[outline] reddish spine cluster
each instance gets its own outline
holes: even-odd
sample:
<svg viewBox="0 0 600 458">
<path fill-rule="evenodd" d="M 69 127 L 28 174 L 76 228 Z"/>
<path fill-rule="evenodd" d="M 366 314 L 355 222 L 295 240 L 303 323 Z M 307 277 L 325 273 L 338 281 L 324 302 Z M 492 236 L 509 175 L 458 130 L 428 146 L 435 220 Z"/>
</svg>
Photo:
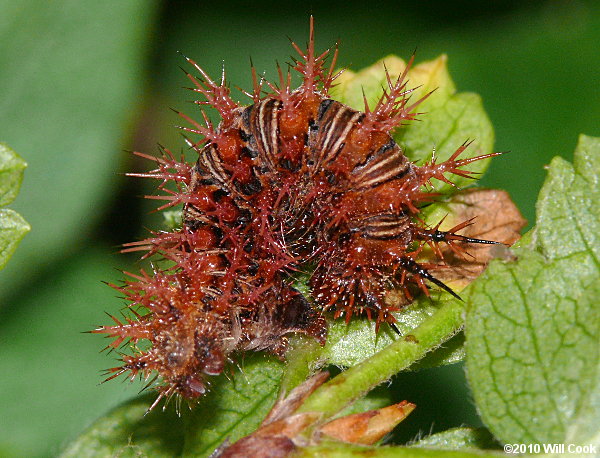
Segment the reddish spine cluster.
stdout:
<svg viewBox="0 0 600 458">
<path fill-rule="evenodd" d="M 439 243 L 495 243 L 456 235 L 468 222 L 445 232 L 425 227 L 417 217 L 421 205 L 433 197 L 423 189 L 433 178 L 450 183 L 448 175 L 471 176 L 461 167 L 492 155 L 460 160 L 465 143 L 448 160 L 437 164 L 435 159 L 419 168 L 408 160 L 390 135 L 392 129 L 416 117 L 415 109 L 428 95 L 410 104 L 405 72 L 395 81 L 388 77 L 388 87 L 375 107 L 359 112 L 329 98 L 328 92 L 335 78 L 336 48 L 329 66 L 323 65 L 330 51 L 315 55 L 312 20 L 308 49 L 304 51 L 293 44 L 300 57 L 291 68 L 302 76 L 302 85 L 292 91 L 290 74 L 279 69 L 279 85 L 259 80 L 253 70 L 252 106 L 241 106 L 232 100 L 224 77 L 216 84 L 195 62 L 188 59 L 202 77 L 188 76 L 203 99 L 197 104 L 213 106 L 222 117 L 219 126 L 213 126 L 203 112 L 202 124 L 181 113 L 190 126 L 181 129 L 202 136 L 200 141 L 187 140 L 188 145 L 200 155 L 194 167 L 176 159 L 167 149 L 158 159 L 138 153 L 158 164 L 151 172 L 133 175 L 161 179 L 162 196 L 149 196 L 167 201 L 160 209 L 183 205 L 183 227 L 176 232 L 154 233 L 148 239 L 127 245 L 126 250 L 143 250 L 171 261 L 172 268 L 130 275 L 123 286 L 115 286 L 127 299 L 130 317 L 94 331 L 114 337 L 111 347 L 117 348 L 127 339 L 135 351 L 122 355 L 123 365 L 109 370 L 110 379 L 124 373 L 149 377 L 156 372 L 160 377 L 159 398 L 177 393 L 189 399 L 204 394 L 208 376 L 221 373 L 232 352 L 264 349 L 283 356 L 286 333 L 303 332 L 324 343 L 328 327 L 321 313 L 332 308 L 335 317 L 365 314 L 378 323 L 394 323 L 393 308 L 384 301 L 387 290 L 402 287 L 410 299 L 411 284 L 428 294 L 427 281 L 455 294 L 428 271 L 434 267 L 418 263 L 415 254 L 426 243 L 440 256 Z M 300 294 L 292 285 L 292 273 L 311 269 L 311 301 Z M 151 342 L 147 351 L 135 348 L 141 339 Z"/>
</svg>

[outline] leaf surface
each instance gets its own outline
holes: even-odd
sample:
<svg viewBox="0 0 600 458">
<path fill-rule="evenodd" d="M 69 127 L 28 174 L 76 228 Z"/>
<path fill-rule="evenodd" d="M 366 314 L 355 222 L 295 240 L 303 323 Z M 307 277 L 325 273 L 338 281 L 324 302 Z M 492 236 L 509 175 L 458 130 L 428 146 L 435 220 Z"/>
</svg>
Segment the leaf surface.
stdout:
<svg viewBox="0 0 600 458">
<path fill-rule="evenodd" d="M 147 410 L 155 398 L 155 394 L 145 395 L 125 403 L 99 419 L 69 445 L 63 454 L 64 457 L 93 456 L 115 456 L 124 453 L 136 456 L 208 456 L 224 441 L 234 442 L 256 429 L 276 400 L 283 365 L 274 358 L 261 354 L 251 354 L 239 360 L 240 369 L 214 379 L 209 393 L 201 399 L 198 405 L 190 405 L 191 409 L 181 400 L 173 399 L 164 412 L 160 405 L 145 416 Z M 179 402 L 180 417 L 175 406 Z"/>
<path fill-rule="evenodd" d="M 183 444 L 183 419 L 177 416 L 172 407 L 164 411 L 157 409 L 145 416 L 148 406 L 152 403 L 154 395 L 146 395 L 125 403 L 98 420 L 62 453 L 61 458 L 69 458 L 109 456 L 166 457 L 180 455 Z"/>
<path fill-rule="evenodd" d="M 0 208 L 9 204 L 16 198 L 19 191 L 23 177 L 24 170 L 27 166 L 26 162 L 5 144 L 0 143 Z"/>
<path fill-rule="evenodd" d="M 19 192 L 23 176 L 24 170 L 27 166 L 24 160 L 5 144 L 0 143 L 0 208 L 13 202 Z M 32 229 L 20 214 L 10 209 L 0 209 L 0 270 L 4 268 L 8 261 L 12 256 L 23 237 Z"/>
<path fill-rule="evenodd" d="M 599 441 L 598 428 L 600 421 L 600 344 L 600 315 L 597 308 L 600 291 L 600 265 L 598 261 L 598 209 L 600 205 L 600 189 L 597 172 L 600 168 L 600 139 L 581 136 L 573 165 L 559 158 L 553 159 L 537 205 L 537 227 L 528 239 L 530 243 L 514 250 L 518 260 L 514 262 L 494 261 L 475 284 L 469 297 L 466 332 L 468 378 L 484 422 L 501 441 L 514 443 L 586 443 Z"/>
<path fill-rule="evenodd" d="M 30 231 L 31 227 L 17 212 L 9 209 L 0 209 L 0 269 L 4 268 L 4 267 L 15 251 L 22 238 Z"/>
<path fill-rule="evenodd" d="M 457 449 L 470 448 L 487 449 L 497 447 L 497 444 L 489 431 L 484 428 L 476 428 L 463 427 L 459 428 L 454 428 L 438 433 L 427 436 L 412 444 L 413 447 L 435 448 L 446 449 Z"/>
<path fill-rule="evenodd" d="M 208 456 L 221 444 L 226 441 L 232 443 L 255 430 L 271 408 L 276 400 L 283 369 L 283 364 L 275 358 L 260 353 L 246 355 L 240 359 L 240 370 L 226 377 L 222 375 L 212 388 L 212 392 L 200 401 L 199 405 L 192 412 L 186 426 L 186 431 L 184 455 L 193 456 Z"/>
</svg>

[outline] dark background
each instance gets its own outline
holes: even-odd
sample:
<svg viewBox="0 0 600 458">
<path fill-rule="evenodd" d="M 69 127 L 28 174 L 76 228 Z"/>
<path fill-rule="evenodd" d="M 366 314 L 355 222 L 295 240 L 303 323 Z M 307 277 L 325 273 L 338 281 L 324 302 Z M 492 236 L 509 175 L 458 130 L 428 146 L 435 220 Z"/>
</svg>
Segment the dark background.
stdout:
<svg viewBox="0 0 600 458">
<path fill-rule="evenodd" d="M 496 131 L 496 150 L 511 152 L 494 161 L 481 185 L 507 189 L 530 222 L 534 221 L 534 204 L 545 175 L 544 167 L 555 154 L 570 159 L 579 133 L 600 136 L 600 9 L 597 2 L 575 1 L 486 2 L 472 1 L 305 2 L 295 6 L 282 2 L 161 2 L 137 0 L 83 1 L 0 0 L 0 141 L 6 142 L 29 162 L 21 194 L 13 205 L 34 227 L 0 277 L 0 456 L 51 456 L 95 418 L 136 392 L 136 387 L 116 382 L 98 386 L 100 369 L 113 365 L 113 357 L 99 354 L 103 338 L 80 333 L 108 321 L 103 311 L 116 312 L 123 305 L 114 292 L 100 281 L 119 281 L 119 268 L 137 269 L 135 258 L 118 254 L 118 245 L 144 236 L 147 227 L 160 228 L 160 215 L 148 214 L 153 205 L 137 197 L 151 191 L 150 184 L 122 176 L 125 171 L 145 169 L 149 164 L 139 163 L 124 151 L 134 149 L 154 154 L 158 142 L 178 152 L 184 146 L 174 124 L 180 123 L 169 106 L 194 114 L 185 77 L 178 67 L 186 64 L 177 50 L 195 59 L 216 78 L 224 62 L 232 87 L 250 88 L 250 56 L 259 72 L 274 76 L 275 62 L 288 63 L 291 50 L 287 36 L 303 45 L 307 39 L 309 14 L 315 15 L 317 49 L 325 49 L 340 40 L 340 65 L 358 70 L 391 53 L 407 58 L 417 48 L 417 62 L 448 53 L 450 73 L 460 91 L 479 92 Z M 465 381 L 462 364 L 398 377 L 394 395 L 419 405 L 398 436 L 404 439 L 462 424 L 479 424 Z M 234 91 L 234 98 L 247 99 Z"/>
</svg>

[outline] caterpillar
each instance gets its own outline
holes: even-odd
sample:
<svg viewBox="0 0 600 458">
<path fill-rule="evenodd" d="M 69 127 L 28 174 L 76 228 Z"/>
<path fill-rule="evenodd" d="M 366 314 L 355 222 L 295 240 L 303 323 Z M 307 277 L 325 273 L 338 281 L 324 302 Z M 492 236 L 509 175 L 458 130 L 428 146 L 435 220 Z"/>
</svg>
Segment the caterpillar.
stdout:
<svg viewBox="0 0 600 458">
<path fill-rule="evenodd" d="M 152 407 L 162 399 L 176 394 L 191 400 L 206 393 L 210 376 L 221 374 L 235 352 L 266 350 L 283 358 L 289 333 L 304 333 L 324 345 L 327 335 L 326 311 L 349 322 L 353 315 L 366 315 L 378 327 L 385 322 L 395 329 L 393 313 L 402 307 L 389 305 L 384 298 L 390 289 L 403 289 L 407 304 L 418 290 L 428 294 L 431 284 L 458 298 L 457 294 L 431 273 L 438 266 L 417 261 L 420 248 L 428 244 L 441 259 L 440 243 L 460 252 L 463 244 L 493 244 L 498 242 L 471 238 L 456 233 L 471 223 L 466 221 L 445 232 L 425 225 L 418 217 L 423 207 L 434 198 L 427 188 L 433 178 L 451 184 L 450 176 L 474 177 L 463 166 L 499 154 L 495 153 L 460 159 L 468 143 L 463 144 L 445 161 L 437 163 L 435 157 L 420 166 L 411 162 L 391 136 L 392 130 L 417 117 L 416 107 L 432 93 L 412 102 L 406 76 L 414 57 L 396 80 L 387 75 L 387 87 L 374 107 L 358 111 L 330 98 L 329 93 L 339 72 L 335 72 L 338 48 L 315 54 L 313 18 L 306 50 L 291 42 L 298 55 L 286 73 L 278 66 L 279 84 L 260 79 L 252 67 L 253 87 L 250 106 L 243 106 L 233 101 L 224 74 L 217 83 L 193 60 L 185 58 L 200 76 L 185 73 L 202 99 L 196 102 L 200 107 L 209 106 L 217 110 L 222 121 L 215 127 L 201 109 L 202 123 L 178 112 L 189 125 L 181 127 L 187 145 L 199 155 L 193 166 L 163 148 L 160 157 L 134 153 L 156 163 L 154 170 L 130 175 L 160 180 L 161 195 L 148 197 L 166 200 L 160 209 L 182 206 L 182 228 L 169 232 L 154 232 L 147 239 L 127 244 L 124 251 L 145 250 L 144 257 L 156 255 L 168 261 L 168 267 L 128 275 L 123 285 L 112 285 L 126 298 L 130 315 L 92 331 L 113 337 L 110 349 L 129 342 L 134 351 L 122 355 L 122 365 L 107 370 L 107 381 L 127 372 L 130 377 L 160 377 L 154 384 L 160 394 Z M 293 285 L 293 274 L 310 271 L 310 298 L 304 297 Z M 301 74 L 300 87 L 291 88 L 291 70 Z M 139 341 L 151 343 L 142 349 Z"/>
</svg>

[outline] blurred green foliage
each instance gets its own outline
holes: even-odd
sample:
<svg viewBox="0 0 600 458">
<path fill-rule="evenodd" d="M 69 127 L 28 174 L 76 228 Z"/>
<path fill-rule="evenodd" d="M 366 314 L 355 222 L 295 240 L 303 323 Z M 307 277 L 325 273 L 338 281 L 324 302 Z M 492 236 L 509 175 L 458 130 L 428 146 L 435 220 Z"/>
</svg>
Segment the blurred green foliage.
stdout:
<svg viewBox="0 0 600 458">
<path fill-rule="evenodd" d="M 23 177 L 23 172 L 27 165 L 20 157 L 5 144 L 0 143 L 0 207 L 3 207 L 11 203 L 17 196 Z M 29 232 L 31 228 L 27 222 L 17 213 L 9 209 L 0 208 L 0 271 L 4 267 L 16 249 L 21 239 Z"/>
<path fill-rule="evenodd" d="M 98 386 L 100 369 L 110 366 L 113 358 L 97 352 L 103 347 L 102 338 L 79 333 L 106 321 L 103 310 L 116 311 L 122 302 L 100 280 L 119 281 L 118 267 L 131 267 L 135 259 L 115 254 L 119 244 L 144 236 L 147 227 L 158 228 L 161 220 L 147 212 L 153 207 L 137 197 L 152 191 L 151 184 L 121 177 L 124 171 L 145 170 L 149 164 L 137 163 L 124 149 L 154 152 L 157 141 L 178 152 L 183 144 L 173 124 L 180 124 L 168 106 L 193 114 L 197 110 L 185 101 L 193 97 L 179 68 L 185 64 L 177 50 L 195 59 L 213 75 L 218 76 L 224 61 L 231 86 L 250 87 L 250 56 L 258 70 L 273 78 L 276 60 L 288 63 L 291 50 L 286 35 L 302 44 L 307 40 L 308 14 L 315 15 L 317 45 L 321 50 L 340 40 L 340 66 L 360 69 L 391 53 L 407 57 L 417 48 L 417 62 L 447 53 L 450 72 L 459 90 L 479 93 L 496 131 L 496 150 L 512 152 L 494 161 L 482 184 L 507 189 L 529 220 L 533 220 L 535 201 L 545 175 L 543 168 L 555 154 L 570 159 L 579 132 L 599 136 L 600 6 L 592 1 L 475 2 L 398 2 L 331 2 L 292 6 L 282 2 L 225 2 L 219 6 L 205 2 L 103 1 L 0 0 L 0 139 L 18 151 L 29 164 L 19 199 L 12 205 L 33 227 L 0 277 L 0 456 L 50 456 L 94 419 L 136 392 L 135 387 L 114 383 Z M 434 432 L 463 424 L 478 426 L 478 420 L 468 398 L 461 365 L 399 375 L 395 380 L 398 399 L 409 399 L 419 406 L 398 436 L 405 441 L 434 424 Z"/>
</svg>

